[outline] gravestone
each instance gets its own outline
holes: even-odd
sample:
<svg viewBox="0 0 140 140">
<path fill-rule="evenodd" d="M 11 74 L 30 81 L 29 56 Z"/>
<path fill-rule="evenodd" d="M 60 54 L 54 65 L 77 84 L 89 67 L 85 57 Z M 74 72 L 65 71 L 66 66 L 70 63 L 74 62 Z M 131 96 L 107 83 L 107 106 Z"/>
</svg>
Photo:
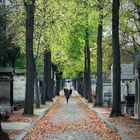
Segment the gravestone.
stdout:
<svg viewBox="0 0 140 140">
<path fill-rule="evenodd" d="M 6 113 L 10 113 L 12 111 L 13 103 L 13 68 L 6 68 L 0 67 L 0 112 L 3 112 L 3 115 L 6 115 Z"/>
<path fill-rule="evenodd" d="M 11 81 L 10 77 L 4 76 L 0 76 L 0 98 L 1 98 L 5 99 L 10 100 L 10 79 Z"/>
<path fill-rule="evenodd" d="M 96 94 L 96 79 L 95 78 L 91 78 L 91 88 L 92 96 L 94 97 Z"/>
<path fill-rule="evenodd" d="M 13 85 L 14 91 L 14 97 L 13 95 L 14 101 L 25 101 L 25 97 L 26 83 L 26 73 L 25 75 L 26 71 L 23 69 L 17 69 L 15 70 L 14 79 L 14 87 Z"/>
<path fill-rule="evenodd" d="M 104 105 L 110 107 L 111 106 L 112 94 L 112 87 L 111 82 L 107 81 L 109 82 L 105 82 L 104 80 L 103 87 L 103 99 Z"/>
</svg>

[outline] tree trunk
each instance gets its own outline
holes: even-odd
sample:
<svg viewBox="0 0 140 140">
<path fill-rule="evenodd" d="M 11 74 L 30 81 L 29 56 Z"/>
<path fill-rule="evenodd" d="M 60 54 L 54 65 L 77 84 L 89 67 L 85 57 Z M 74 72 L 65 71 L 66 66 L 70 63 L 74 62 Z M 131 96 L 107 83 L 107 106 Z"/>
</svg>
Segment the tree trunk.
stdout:
<svg viewBox="0 0 140 140">
<path fill-rule="evenodd" d="M 81 85 L 80 80 L 80 76 L 77 77 L 76 90 L 77 90 L 79 94 L 81 94 L 80 91 L 80 83 Z"/>
<path fill-rule="evenodd" d="M 84 90 L 85 86 L 84 88 L 85 82 L 84 81 L 84 77 L 80 76 L 80 80 L 79 91 L 82 97 L 84 97 Z"/>
<path fill-rule="evenodd" d="M 77 77 L 76 82 L 76 89 L 79 93 L 79 86 L 80 82 L 79 77 Z"/>
<path fill-rule="evenodd" d="M 59 94 L 61 87 L 61 75 L 58 73 L 56 73 L 56 95 L 59 96 Z"/>
<path fill-rule="evenodd" d="M 103 31 L 102 22 L 103 18 L 102 13 L 103 11 L 101 2 L 99 1 L 100 2 L 99 5 L 99 19 L 98 30 L 97 45 L 97 85 L 96 90 L 97 88 L 96 93 L 96 101 L 95 106 L 102 106 L 103 102 L 103 98 L 102 95 L 103 97 L 102 93 L 103 95 L 102 88 L 103 90 L 102 83 L 102 29 Z"/>
<path fill-rule="evenodd" d="M 35 96 L 35 100 L 36 108 L 40 108 L 40 99 L 39 94 L 38 81 L 37 76 L 36 67 L 35 65 L 35 70 L 34 77 L 35 75 L 34 80 L 34 84 Z"/>
<path fill-rule="evenodd" d="M 43 82 L 43 86 L 42 99 L 42 104 L 45 104 L 47 91 L 47 69 L 46 71 L 47 67 L 46 63 L 47 59 L 46 61 L 47 57 L 47 53 L 48 52 L 44 51 L 44 69 Z"/>
<path fill-rule="evenodd" d="M 52 101 L 51 88 L 51 52 L 47 50 L 45 50 L 44 55 L 44 92 L 45 100 L 48 101 Z"/>
<path fill-rule="evenodd" d="M 59 89 L 63 89 L 63 88 L 65 84 L 65 79 L 62 79 L 61 81 L 61 88 Z M 62 78 L 62 76 L 60 77 Z"/>
<path fill-rule="evenodd" d="M 90 71 L 90 55 L 89 40 L 89 31 L 88 27 L 89 29 L 88 24 L 88 18 L 87 20 L 87 26 L 85 32 L 85 91 L 86 89 L 85 93 L 86 92 L 85 96 L 86 94 L 86 99 L 90 102 L 92 102 L 91 88 L 91 84 Z"/>
<path fill-rule="evenodd" d="M 120 81 L 120 53 L 119 36 L 119 11 L 120 1 L 118 0 L 113 0 L 112 17 L 112 39 L 113 55 L 113 96 L 112 109 L 111 114 L 112 118 L 114 116 L 120 116 L 121 114 L 121 98 Z"/>
<path fill-rule="evenodd" d="M 44 69 L 43 82 L 43 91 L 44 89 L 42 97 L 42 102 L 44 105 L 46 101 L 47 91 L 47 62 L 46 64 L 47 60 L 47 52 L 45 49 L 44 54 Z"/>
<path fill-rule="evenodd" d="M 6 21 L 7 21 L 6 18 L 7 17 L 6 14 L 7 14 L 5 2 L 3 3 L 2 4 L 0 8 L 0 12 L 3 14 L 0 14 L 1 22 L 0 21 L 1 32 L 5 34 L 2 34 L 2 36 L 6 36 L 6 24 L 7 26 Z"/>
<path fill-rule="evenodd" d="M 82 92 L 83 97 L 87 99 L 87 50 L 86 41 L 86 37 L 85 40 L 85 48 L 84 53 L 85 57 L 84 55 L 85 59 L 84 72 L 84 81 L 83 94 Z"/>
<path fill-rule="evenodd" d="M 83 86 L 83 79 L 85 78 L 79 77 L 79 82 L 78 91 L 83 98 L 83 88 L 82 90 Z"/>
<path fill-rule="evenodd" d="M 73 81 L 73 86 L 76 91 L 76 87 L 77 85 L 76 86 L 77 83 L 75 78 Z"/>
<path fill-rule="evenodd" d="M 52 94 L 54 98 L 55 96 L 54 88 L 55 84 L 54 77 L 55 75 L 54 68 L 52 66 Z"/>
<path fill-rule="evenodd" d="M 44 95 L 44 91 L 43 80 L 40 80 L 39 83 L 39 88 L 40 86 L 39 90 L 40 88 L 39 92 L 41 95 L 41 104 L 45 104 L 45 97 L 43 95 Z M 44 97 L 44 101 L 43 98 L 43 96 Z"/>
<path fill-rule="evenodd" d="M 25 2 L 24 3 L 26 10 L 26 65 L 27 69 L 26 74 L 27 74 L 26 77 L 27 75 L 26 82 L 26 90 L 25 99 L 24 114 L 31 115 L 35 114 L 34 113 L 33 111 L 34 103 L 34 81 L 33 83 L 34 79 L 34 65 L 33 48 L 33 39 L 34 23 L 34 0 L 31 1 L 33 2 L 29 3 Z"/>
<path fill-rule="evenodd" d="M 46 96 L 46 101 L 52 101 L 52 92 L 51 87 L 52 89 L 51 76 L 51 51 L 48 51 L 47 49 L 47 56 L 46 54 L 47 59 L 46 57 L 47 62 L 46 60 L 46 67 L 47 65 L 46 69 L 47 75 L 46 74 L 47 78 L 46 76 L 47 84 L 46 82 L 47 86 L 46 84 L 47 91 Z"/>
<path fill-rule="evenodd" d="M 88 102 L 92 102 L 92 98 L 91 89 L 91 84 L 90 71 L 90 49 L 88 45 L 87 47 L 87 93 L 88 97 L 87 95 Z"/>
</svg>

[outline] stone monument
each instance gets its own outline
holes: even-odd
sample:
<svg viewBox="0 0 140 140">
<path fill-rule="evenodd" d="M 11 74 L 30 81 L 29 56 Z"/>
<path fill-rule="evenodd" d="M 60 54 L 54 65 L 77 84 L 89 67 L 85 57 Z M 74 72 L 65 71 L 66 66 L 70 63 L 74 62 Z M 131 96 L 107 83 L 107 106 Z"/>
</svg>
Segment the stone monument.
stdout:
<svg viewBox="0 0 140 140">
<path fill-rule="evenodd" d="M 1 112 L 3 116 L 5 116 L 10 113 L 12 112 L 13 108 L 13 68 L 4 67 L 0 67 L 0 114 Z"/>
</svg>

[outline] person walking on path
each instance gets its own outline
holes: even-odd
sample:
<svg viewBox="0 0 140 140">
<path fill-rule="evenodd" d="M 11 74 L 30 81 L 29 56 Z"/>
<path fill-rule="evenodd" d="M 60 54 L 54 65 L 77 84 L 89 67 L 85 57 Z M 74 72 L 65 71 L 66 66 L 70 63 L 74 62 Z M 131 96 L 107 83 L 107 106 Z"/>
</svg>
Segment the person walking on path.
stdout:
<svg viewBox="0 0 140 140">
<path fill-rule="evenodd" d="M 65 88 L 64 91 L 65 97 L 67 101 L 68 104 L 68 101 L 72 93 L 72 89 L 69 90 Z"/>
</svg>

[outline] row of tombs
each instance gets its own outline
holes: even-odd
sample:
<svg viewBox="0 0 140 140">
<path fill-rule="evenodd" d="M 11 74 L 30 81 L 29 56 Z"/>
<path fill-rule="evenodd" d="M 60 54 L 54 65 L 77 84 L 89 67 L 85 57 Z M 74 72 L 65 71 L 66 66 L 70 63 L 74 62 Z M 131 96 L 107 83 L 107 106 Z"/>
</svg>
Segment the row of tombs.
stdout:
<svg viewBox="0 0 140 140">
<path fill-rule="evenodd" d="M 26 84 L 26 70 L 24 69 L 15 69 L 11 67 L 0 67 L 0 113 L 2 116 L 9 115 L 14 111 L 15 111 L 24 107 L 25 102 Z M 63 81 L 61 77 L 61 73 L 57 73 L 57 71 L 54 75 L 54 70 L 51 79 L 51 98 L 53 98 L 57 95 L 59 95 L 59 91 L 62 89 Z M 42 77 L 41 75 L 37 77 L 37 84 L 34 86 L 37 86 L 38 88 L 35 87 L 34 90 L 39 90 L 36 92 L 34 92 L 34 103 L 38 103 L 37 102 L 38 99 L 43 105 L 44 101 L 43 82 L 43 75 Z"/>
<path fill-rule="evenodd" d="M 135 59 L 134 64 L 121 64 L 121 110 L 124 115 L 126 113 L 133 116 L 138 119 L 140 119 L 140 53 L 138 53 L 135 55 Z M 105 106 L 111 107 L 112 99 L 113 87 L 112 89 L 113 77 L 113 65 L 111 68 L 111 71 L 107 74 L 103 76 L 103 101 Z M 92 85 L 91 87 L 92 91 L 92 94 L 95 95 L 96 89 L 96 79 L 92 79 L 91 81 Z"/>
<path fill-rule="evenodd" d="M 21 107 L 24 103 L 25 99 L 25 95 L 26 77 L 25 70 L 14 70 L 13 68 L 9 67 L 4 67 L 6 68 L 0 67 L 0 112 L 3 117 L 3 118 L 9 116 L 12 111 L 13 113 L 13 109 L 17 108 L 15 107 Z"/>
<path fill-rule="evenodd" d="M 0 113 L 3 117 L 4 120 L 7 116 L 9 116 L 15 109 L 15 111 L 23 107 L 24 105 L 25 100 L 26 84 L 26 70 L 24 69 L 14 69 L 10 67 L 0 67 Z M 40 77 L 38 77 L 38 86 L 40 102 L 42 100 L 43 88 L 42 82 L 43 78 L 42 76 Z M 56 83 L 53 83 L 55 89 L 56 89 Z M 34 101 L 36 101 L 36 95 L 34 95 Z M 52 93 L 57 92 L 56 90 L 51 91 L 54 92 Z M 61 84 L 58 85 L 61 86 Z"/>
<path fill-rule="evenodd" d="M 121 103 L 122 113 L 127 113 L 131 115 L 135 116 L 135 118 L 139 118 L 140 120 L 140 53 L 139 53 L 135 56 L 135 60 L 134 64 L 121 64 Z M 4 69 L 4 70 L 0 68 L 0 112 L 6 108 L 7 110 L 11 110 L 11 107 L 13 103 L 12 101 L 16 101 L 20 103 L 25 101 L 25 94 L 26 76 L 25 71 L 20 70 L 15 70 L 14 77 L 11 69 Z M 110 80 L 104 80 L 103 85 L 103 96 L 104 104 L 108 106 L 111 106 L 112 98 L 112 69 L 110 75 Z M 92 86 L 92 93 L 95 91 L 96 87 L 96 80 L 94 79 L 91 80 Z M 8 101 L 5 100 L 9 99 L 8 100 Z"/>
</svg>

